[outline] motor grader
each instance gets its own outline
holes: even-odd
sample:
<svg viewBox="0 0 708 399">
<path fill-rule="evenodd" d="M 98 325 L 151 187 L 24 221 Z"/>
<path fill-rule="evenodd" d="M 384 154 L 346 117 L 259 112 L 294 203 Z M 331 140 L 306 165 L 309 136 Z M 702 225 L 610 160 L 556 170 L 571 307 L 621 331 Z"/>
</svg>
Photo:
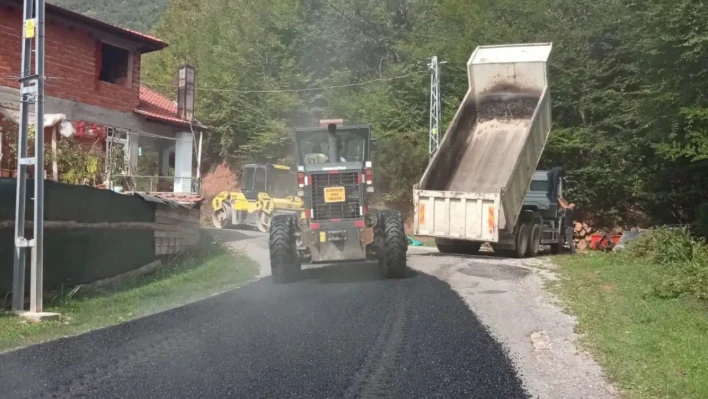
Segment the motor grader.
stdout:
<svg viewBox="0 0 708 399">
<path fill-rule="evenodd" d="M 282 214 L 300 217 L 303 211 L 303 201 L 297 196 L 296 174 L 289 166 L 274 164 L 245 164 L 242 169 L 240 191 L 224 191 L 218 194 L 212 201 L 213 214 L 212 219 L 215 228 L 242 227 L 255 227 L 260 231 L 265 233 L 269 231 L 273 216 Z"/>
<path fill-rule="evenodd" d="M 370 197 L 374 191 L 371 153 L 375 150 L 375 142 L 371 136 L 370 125 L 347 126 L 330 123 L 324 127 L 295 129 L 293 138 L 298 166 L 296 178 L 298 195 L 304 202 L 304 216 L 288 215 L 278 215 L 273 218 L 269 239 L 270 264 L 274 282 L 285 283 L 295 280 L 303 262 L 317 263 L 378 261 L 380 273 L 386 278 L 400 278 L 406 275 L 406 254 L 408 245 L 401 213 L 396 211 L 369 209 Z"/>
</svg>

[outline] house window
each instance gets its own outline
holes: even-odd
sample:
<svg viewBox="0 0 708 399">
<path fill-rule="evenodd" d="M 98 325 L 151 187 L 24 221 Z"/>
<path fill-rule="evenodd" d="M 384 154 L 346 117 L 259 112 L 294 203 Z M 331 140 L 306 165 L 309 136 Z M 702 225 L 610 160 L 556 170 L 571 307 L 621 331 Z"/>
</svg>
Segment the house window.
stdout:
<svg viewBox="0 0 708 399">
<path fill-rule="evenodd" d="M 130 53 L 128 50 L 124 49 L 104 43 L 101 43 L 101 60 L 99 76 L 99 80 L 110 83 L 121 85 L 127 85 L 129 81 L 130 63 Z"/>
</svg>

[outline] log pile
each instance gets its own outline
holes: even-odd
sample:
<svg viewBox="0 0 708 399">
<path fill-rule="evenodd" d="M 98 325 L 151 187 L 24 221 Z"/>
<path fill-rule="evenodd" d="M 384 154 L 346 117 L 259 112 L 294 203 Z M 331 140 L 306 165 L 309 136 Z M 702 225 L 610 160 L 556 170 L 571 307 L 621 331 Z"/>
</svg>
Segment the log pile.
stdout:
<svg viewBox="0 0 708 399">
<path fill-rule="evenodd" d="M 591 239 L 591 235 L 593 231 L 592 227 L 585 223 L 580 222 L 576 222 L 574 226 L 573 240 L 576 248 L 579 252 L 583 252 L 590 247 Z"/>
<path fill-rule="evenodd" d="M 577 252 L 584 252 L 589 249 L 598 249 L 593 247 L 591 248 L 591 244 L 593 240 L 592 236 L 599 234 L 603 236 L 608 235 L 621 235 L 624 230 L 622 227 L 615 227 L 614 229 L 608 230 L 597 231 L 587 224 L 583 222 L 575 221 L 574 226 L 573 239 Z"/>
</svg>

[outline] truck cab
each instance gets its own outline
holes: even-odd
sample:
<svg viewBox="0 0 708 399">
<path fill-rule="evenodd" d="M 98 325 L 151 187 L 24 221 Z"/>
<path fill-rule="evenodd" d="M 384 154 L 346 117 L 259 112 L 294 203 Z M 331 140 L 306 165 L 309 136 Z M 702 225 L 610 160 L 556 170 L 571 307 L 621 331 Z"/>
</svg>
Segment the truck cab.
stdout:
<svg viewBox="0 0 708 399">
<path fill-rule="evenodd" d="M 549 181 L 548 170 L 536 170 L 526 195 L 523 200 L 522 211 L 536 213 L 541 216 L 543 223 L 543 231 L 541 241 L 541 245 L 549 245 L 553 252 L 558 252 L 560 248 L 562 236 L 562 231 L 560 230 L 561 216 L 561 208 L 556 198 L 563 195 L 564 178 L 560 178 L 557 183 L 555 190 L 549 199 L 549 186 L 551 182 Z"/>
<path fill-rule="evenodd" d="M 522 209 L 538 211 L 544 219 L 557 219 L 560 208 L 558 201 L 550 199 L 548 193 L 550 183 L 548 179 L 548 170 L 537 170 L 534 174 L 528 191 L 523 201 Z M 562 196 L 563 190 L 563 179 L 559 180 L 556 191 L 553 194 L 555 198 Z"/>
</svg>

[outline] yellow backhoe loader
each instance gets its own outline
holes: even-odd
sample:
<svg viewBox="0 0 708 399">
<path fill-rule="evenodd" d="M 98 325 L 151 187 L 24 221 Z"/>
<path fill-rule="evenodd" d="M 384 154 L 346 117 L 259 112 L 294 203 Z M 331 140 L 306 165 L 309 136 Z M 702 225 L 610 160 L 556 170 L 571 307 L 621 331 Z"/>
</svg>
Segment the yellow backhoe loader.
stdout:
<svg viewBox="0 0 708 399">
<path fill-rule="evenodd" d="M 242 167 L 241 182 L 241 192 L 222 191 L 212 201 L 213 214 L 212 218 L 214 226 L 218 228 L 226 228 L 234 226 L 246 226 L 257 227 L 260 232 L 269 232 L 272 216 L 280 214 L 294 214 L 300 217 L 304 210 L 302 201 L 297 195 L 297 180 L 295 172 L 288 166 L 273 164 L 247 164 Z"/>
</svg>

